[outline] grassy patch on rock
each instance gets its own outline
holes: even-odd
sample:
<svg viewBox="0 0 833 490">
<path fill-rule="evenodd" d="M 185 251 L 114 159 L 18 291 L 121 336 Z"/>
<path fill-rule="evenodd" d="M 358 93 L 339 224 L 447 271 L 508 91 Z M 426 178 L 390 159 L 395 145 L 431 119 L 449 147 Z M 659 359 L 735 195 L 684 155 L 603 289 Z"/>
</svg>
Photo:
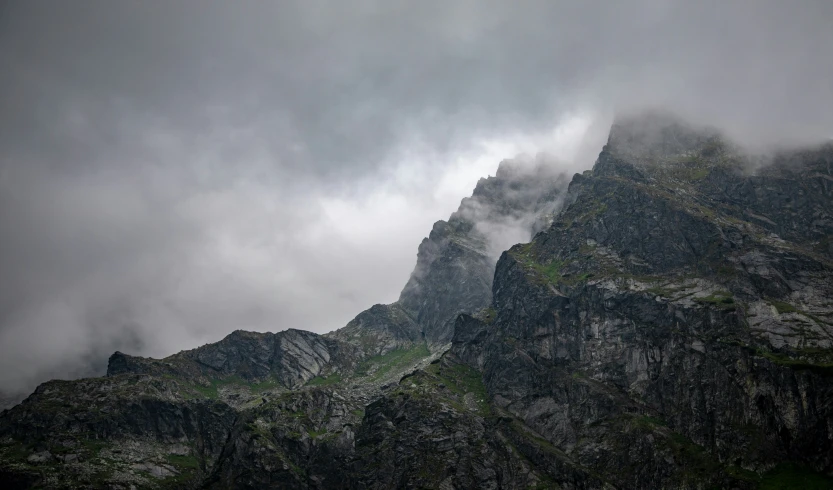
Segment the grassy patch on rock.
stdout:
<svg viewBox="0 0 833 490">
<path fill-rule="evenodd" d="M 805 467 L 796 464 L 788 463 L 782 463 L 763 475 L 758 489 L 762 490 L 826 490 L 833 489 L 833 478 L 827 476 L 813 471 Z"/>
<path fill-rule="evenodd" d="M 833 363 L 814 363 L 803 360 L 790 357 L 785 354 L 758 350 L 758 355 L 767 359 L 776 364 L 796 370 L 808 370 L 825 377 L 833 377 Z"/>
<path fill-rule="evenodd" d="M 307 386 L 330 386 L 338 384 L 342 381 L 341 375 L 337 373 L 334 373 L 329 375 L 323 376 L 317 376 L 308 381 Z"/>
<path fill-rule="evenodd" d="M 732 293 L 727 291 L 716 291 L 708 296 L 699 298 L 694 298 L 694 301 L 706 305 L 713 306 L 721 309 L 732 310 L 736 309 L 735 301 Z"/>
<path fill-rule="evenodd" d="M 223 388 L 236 386 L 247 389 L 252 393 L 256 394 L 281 387 L 280 383 L 275 379 L 272 378 L 259 381 L 253 381 L 247 380 L 239 376 L 234 375 L 227 377 L 210 379 L 207 384 L 198 384 L 196 383 L 188 385 L 191 392 L 195 392 L 203 397 L 211 399 L 218 399 L 220 390 Z"/>
<path fill-rule="evenodd" d="M 778 314 L 793 313 L 797 313 L 799 310 L 792 305 L 788 303 L 776 300 L 769 300 L 768 302 L 775 308 Z"/>
<path fill-rule="evenodd" d="M 407 368 L 430 356 L 430 352 L 426 344 L 422 343 L 411 349 L 395 349 L 383 355 L 379 355 L 371 357 L 361 362 L 357 368 L 355 374 L 360 377 L 366 377 L 373 381 L 383 380 L 386 376 Z"/>
<path fill-rule="evenodd" d="M 533 242 L 528 244 L 518 245 L 512 248 L 509 252 L 524 269 L 531 274 L 528 276 L 538 283 L 556 285 L 560 283 L 563 279 L 561 271 L 566 262 L 553 259 L 546 262 L 542 262 Z"/>
</svg>

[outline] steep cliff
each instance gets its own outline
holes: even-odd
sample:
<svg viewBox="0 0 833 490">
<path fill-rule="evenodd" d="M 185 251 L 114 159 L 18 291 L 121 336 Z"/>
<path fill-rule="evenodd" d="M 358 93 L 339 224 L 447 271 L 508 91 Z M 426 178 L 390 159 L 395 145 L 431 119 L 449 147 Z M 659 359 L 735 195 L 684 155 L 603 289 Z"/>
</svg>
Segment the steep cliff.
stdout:
<svg viewBox="0 0 833 490">
<path fill-rule="evenodd" d="M 833 145 L 750 158 L 708 128 L 695 128 L 668 116 L 652 114 L 617 121 L 593 169 L 573 177 L 565 194 L 563 180 L 541 168 L 502 166 L 496 178 L 484 179 L 448 222 L 438 222 L 420 247 L 417 267 L 397 303 L 371 307 L 340 330 L 324 336 L 296 330 L 271 333 L 234 332 L 222 341 L 159 360 L 113 354 L 107 377 L 43 384 L 20 405 L 0 415 L 0 481 L 8 488 L 547 488 L 578 489 L 833 488 Z M 531 241 L 500 251 L 519 240 L 512 230 L 540 230 Z"/>
<path fill-rule="evenodd" d="M 453 352 L 481 371 L 494 404 L 518 418 L 578 463 L 620 488 L 754 487 L 766 471 L 803 468 L 809 473 L 795 478 L 816 478 L 812 472 L 833 474 L 833 259 L 829 244 L 833 231 L 833 146 L 776 155 L 766 167 L 751 171 L 751 164 L 711 131 L 689 128 L 679 122 L 656 116 L 617 123 L 593 170 L 572 179 L 568 204 L 551 227 L 527 245 L 516 245 L 501 257 L 495 275 L 493 320 L 461 319 Z"/>
<path fill-rule="evenodd" d="M 474 314 L 491 303 L 493 273 L 497 257 L 506 248 L 519 241 L 528 241 L 532 234 L 542 228 L 561 205 L 567 183 L 566 177 L 553 169 L 551 162 L 542 159 L 535 162 L 520 162 L 506 161 L 501 164 L 495 176 L 479 181 L 471 197 L 464 199 L 458 211 L 447 220 L 435 223 L 430 235 L 420 244 L 416 267 L 400 296 L 398 304 L 411 314 L 421 329 L 432 351 L 446 349 L 453 334 L 453 322 L 460 313 Z"/>
</svg>

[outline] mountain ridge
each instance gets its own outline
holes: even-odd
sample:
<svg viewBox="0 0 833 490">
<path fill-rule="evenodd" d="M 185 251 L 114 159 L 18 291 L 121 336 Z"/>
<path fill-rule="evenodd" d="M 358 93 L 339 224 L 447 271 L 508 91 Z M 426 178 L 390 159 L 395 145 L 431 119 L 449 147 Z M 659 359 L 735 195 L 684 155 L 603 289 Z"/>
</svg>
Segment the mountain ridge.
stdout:
<svg viewBox="0 0 833 490">
<path fill-rule="evenodd" d="M 568 180 L 538 168 L 503 166 L 495 177 L 483 180 L 450 220 L 438 222 L 421 245 L 416 269 L 398 302 L 370 307 L 342 329 L 323 336 L 297 330 L 264 334 L 236 331 L 221 341 L 157 361 L 114 353 L 106 377 L 43 383 L 24 403 L 0 415 L 0 480 L 9 488 L 132 488 L 710 488 L 830 488 L 833 473 L 833 281 L 833 145 L 776 154 L 768 166 L 749 172 L 750 160 L 710 128 L 696 128 L 665 114 L 649 114 L 616 121 L 593 168 Z M 514 228 L 537 232 L 530 242 L 495 251 Z"/>
</svg>

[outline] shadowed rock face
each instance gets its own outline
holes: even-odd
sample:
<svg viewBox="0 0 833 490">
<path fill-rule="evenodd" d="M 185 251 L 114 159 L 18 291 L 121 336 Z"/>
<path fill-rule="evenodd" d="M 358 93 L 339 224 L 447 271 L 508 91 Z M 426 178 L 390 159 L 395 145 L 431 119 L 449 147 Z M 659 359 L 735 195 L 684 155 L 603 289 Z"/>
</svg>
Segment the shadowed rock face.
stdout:
<svg viewBox="0 0 833 490">
<path fill-rule="evenodd" d="M 137 358 L 117 352 L 109 359 L 108 376 L 129 373 L 147 373 L 210 379 L 234 376 L 253 382 L 275 379 L 284 387 L 291 388 L 300 386 L 318 375 L 336 370 L 348 370 L 355 366 L 362 354 L 351 345 L 341 343 L 311 332 L 289 329 L 275 334 L 238 331 L 234 332 L 219 342 L 176 354 L 163 360 Z"/>
<path fill-rule="evenodd" d="M 555 173 L 545 160 L 533 165 L 505 160 L 494 177 L 479 180 L 471 198 L 464 199 L 458 211 L 447 221 L 436 222 L 429 236 L 420 244 L 416 266 L 397 303 L 415 319 L 432 349 L 444 350 L 452 340 L 454 319 L 461 313 L 474 314 L 491 303 L 492 281 L 496 259 L 505 248 L 519 241 L 528 241 L 532 234 L 544 227 L 561 206 L 567 183 L 565 175 Z"/>
<path fill-rule="evenodd" d="M 776 156 L 773 164 L 750 176 L 743 161 L 714 135 L 677 126 L 662 129 L 660 139 L 673 138 L 673 145 L 645 150 L 628 126 L 616 126 L 593 171 L 572 179 L 569 203 L 550 228 L 526 245 L 516 245 L 501 257 L 495 273 L 493 321 L 460 318 L 452 352 L 481 370 L 494 403 L 522 420 L 581 465 L 598 471 L 612 484 L 626 488 L 723 485 L 725 474 L 736 475 L 732 485 L 755 485 L 758 477 L 742 470 L 764 473 L 777 464 L 792 460 L 820 473 L 833 474 L 833 280 L 833 262 L 828 243 L 833 233 L 833 147 Z"/>
<path fill-rule="evenodd" d="M 357 346 L 364 355 L 384 355 L 396 349 L 410 348 L 425 341 L 420 328 L 407 312 L 399 304 L 395 303 L 390 305 L 377 304 L 356 316 L 348 325 L 326 336 Z"/>
<path fill-rule="evenodd" d="M 727 144 L 714 130 L 694 128 L 667 116 L 655 114 L 617 122 L 592 171 L 573 177 L 566 195 L 557 176 L 503 164 L 495 178 L 485 179 L 447 222 L 438 222 L 420 248 L 416 270 L 397 303 L 372 306 L 340 330 L 324 336 L 292 329 L 274 334 L 236 331 L 221 341 L 158 360 L 113 354 L 106 378 L 45 382 L 24 403 L 0 415 L 0 482 L 7 488 L 495 488 L 627 489 L 634 488 L 833 488 L 833 147 L 775 154 L 763 168 Z M 541 230 L 530 243 L 512 246 L 497 259 L 496 249 L 520 230 Z"/>
</svg>

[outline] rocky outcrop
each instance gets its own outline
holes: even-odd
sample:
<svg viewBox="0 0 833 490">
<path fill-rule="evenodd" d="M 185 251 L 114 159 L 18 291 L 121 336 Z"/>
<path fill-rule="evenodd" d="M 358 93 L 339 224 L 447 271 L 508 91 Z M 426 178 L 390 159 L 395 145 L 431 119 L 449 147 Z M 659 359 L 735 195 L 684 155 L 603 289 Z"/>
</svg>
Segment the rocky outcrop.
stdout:
<svg viewBox="0 0 833 490">
<path fill-rule="evenodd" d="M 414 317 L 432 346 L 441 349 L 447 344 L 451 334 L 450 322 L 461 312 L 472 313 L 487 306 L 491 299 L 491 278 L 494 266 L 488 255 L 485 240 L 481 237 L 468 235 L 473 229 L 471 223 L 461 222 L 453 224 L 440 221 L 435 223 L 432 232 L 420 245 L 416 269 L 400 295 L 399 304 Z"/>
<path fill-rule="evenodd" d="M 499 416 L 490 405 L 479 372 L 459 363 L 450 355 L 424 369 L 404 378 L 398 387 L 367 407 L 363 422 L 356 435 L 356 458 L 354 478 L 350 488 L 555 488 L 552 475 L 556 475 L 564 484 L 563 488 L 604 488 L 603 484 L 543 440 L 532 440 L 530 429 L 514 418 Z"/>
<path fill-rule="evenodd" d="M 416 267 L 400 296 L 398 303 L 415 319 L 432 349 L 444 350 L 451 342 L 454 321 L 460 313 L 475 314 L 491 303 L 492 280 L 496 259 L 505 248 L 519 241 L 528 241 L 532 234 L 545 226 L 560 207 L 564 197 L 567 178 L 554 170 L 552 163 L 543 158 L 534 162 L 508 161 L 502 162 L 494 178 L 480 179 L 471 197 L 463 200 L 459 209 L 446 221 L 436 222 L 429 236 L 420 243 Z"/>
<path fill-rule="evenodd" d="M 219 342 L 182 352 L 161 360 L 138 358 L 117 352 L 110 357 L 107 376 L 128 373 L 138 373 L 175 376 L 200 381 L 237 376 L 245 380 L 253 382 L 275 379 L 283 386 L 290 389 L 304 384 L 316 376 L 325 374 L 351 371 L 364 354 L 350 344 L 340 342 L 315 333 L 292 329 L 276 333 L 264 333 L 235 331 Z"/>
<path fill-rule="evenodd" d="M 377 304 L 358 315 L 344 327 L 325 336 L 356 346 L 365 356 L 384 355 L 396 349 L 408 349 L 424 342 L 423 334 L 419 326 L 399 304 L 395 303 L 390 305 Z"/>
<path fill-rule="evenodd" d="M 593 169 L 573 177 L 565 194 L 557 177 L 503 165 L 497 177 L 485 180 L 448 222 L 439 222 L 421 247 L 417 267 L 397 304 L 372 306 L 340 330 L 325 336 L 294 330 L 269 335 L 236 331 L 220 342 L 158 360 L 113 354 L 106 378 L 44 383 L 24 403 L 0 415 L 0 483 L 6 488 L 544 488 L 578 489 L 833 488 L 833 216 L 833 146 L 783 153 L 762 161 L 745 157 L 711 129 L 694 128 L 665 115 L 617 121 Z M 495 261 L 496 236 L 539 228 L 531 243 L 512 246 Z"/>
<path fill-rule="evenodd" d="M 349 458 L 353 453 L 355 438 L 354 430 L 360 423 L 364 405 L 351 397 L 343 397 L 329 388 L 317 388 L 270 398 L 256 407 L 241 413 L 232 431 L 217 468 L 204 484 L 208 488 L 344 488 L 349 476 Z"/>
<path fill-rule="evenodd" d="M 236 417 L 235 411 L 228 405 L 219 401 L 193 395 L 177 381 L 169 378 L 140 375 L 121 375 L 73 381 L 53 381 L 43 384 L 19 406 L 3 413 L 0 428 L 0 450 L 2 455 L 0 476 L 5 488 L 104 488 L 155 487 L 160 480 L 175 486 L 194 486 L 209 474 L 227 442 Z"/>
<path fill-rule="evenodd" d="M 501 257 L 495 272 L 492 323 L 462 318 L 452 352 L 481 370 L 495 404 L 520 419 L 576 461 L 619 488 L 757 486 L 760 476 L 785 461 L 818 473 L 833 474 L 833 363 L 833 303 L 833 264 L 822 244 L 831 233 L 833 147 L 779 156 L 773 165 L 749 175 L 745 160 L 714 135 L 678 124 L 647 135 L 641 134 L 643 120 L 619 123 L 592 171 L 575 177 L 570 187 L 570 201 L 551 228 L 526 245 L 516 245 Z M 769 209 L 778 199 L 795 205 Z M 674 142 L 658 147 L 649 138 Z"/>
</svg>

